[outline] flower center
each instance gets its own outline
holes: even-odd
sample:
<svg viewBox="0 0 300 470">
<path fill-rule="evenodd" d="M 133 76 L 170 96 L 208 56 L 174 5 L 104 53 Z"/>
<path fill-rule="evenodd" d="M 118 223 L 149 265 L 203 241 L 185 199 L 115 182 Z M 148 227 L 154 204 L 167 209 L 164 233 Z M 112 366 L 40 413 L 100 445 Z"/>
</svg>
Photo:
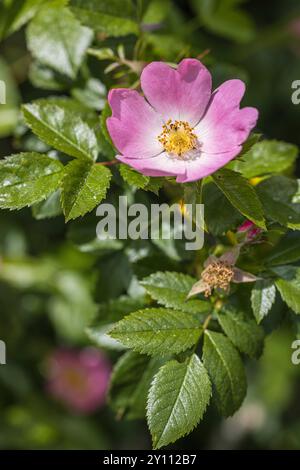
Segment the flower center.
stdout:
<svg viewBox="0 0 300 470">
<path fill-rule="evenodd" d="M 213 288 L 219 288 L 227 290 L 232 279 L 234 274 L 232 266 L 225 262 L 219 261 L 215 261 L 208 265 L 203 271 L 201 275 L 201 278 L 207 286 L 207 288 L 204 294 L 207 298 L 211 294 Z"/>
<path fill-rule="evenodd" d="M 68 385 L 79 392 L 82 391 L 82 392 L 86 390 L 86 384 L 83 376 L 77 369 L 69 368 L 64 371 L 63 375 L 65 380 Z"/>
<path fill-rule="evenodd" d="M 193 129 L 186 121 L 181 121 L 175 120 L 174 122 L 170 119 L 163 126 L 162 133 L 158 137 L 159 142 L 163 145 L 164 148 L 167 153 L 174 154 L 181 157 L 184 154 L 189 151 L 197 148 L 197 136 L 194 134 Z"/>
</svg>

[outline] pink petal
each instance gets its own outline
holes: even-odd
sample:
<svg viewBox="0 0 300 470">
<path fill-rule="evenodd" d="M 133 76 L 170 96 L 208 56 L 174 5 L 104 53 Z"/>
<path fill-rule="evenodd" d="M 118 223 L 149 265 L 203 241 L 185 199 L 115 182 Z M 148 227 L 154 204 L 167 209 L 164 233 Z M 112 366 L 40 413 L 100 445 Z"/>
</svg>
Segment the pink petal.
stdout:
<svg viewBox="0 0 300 470">
<path fill-rule="evenodd" d="M 241 247 L 237 246 L 226 252 L 220 257 L 220 261 L 226 262 L 227 263 L 232 266 L 234 266 L 239 256 L 240 252 L 240 248 Z"/>
<path fill-rule="evenodd" d="M 258 112 L 255 108 L 247 107 L 240 109 L 240 103 L 245 91 L 245 84 L 240 80 L 229 80 L 221 85 L 213 94 L 205 115 L 197 126 L 195 130 L 199 140 L 202 144 L 202 151 L 206 153 L 222 153 L 230 151 L 235 147 L 242 144 L 248 137 L 251 130 L 255 127 L 258 117 Z"/>
<path fill-rule="evenodd" d="M 213 255 L 209 255 L 209 257 L 205 260 L 204 264 L 204 268 L 205 268 L 209 265 L 213 263 L 218 261 L 218 258 L 217 257 Z"/>
<path fill-rule="evenodd" d="M 184 177 L 186 171 L 185 162 L 168 156 L 168 155 L 165 151 L 159 155 L 151 158 L 142 158 L 136 159 L 129 157 L 121 155 L 117 155 L 116 158 L 134 168 L 143 174 L 147 176 L 179 176 Z"/>
<path fill-rule="evenodd" d="M 234 275 L 232 281 L 232 282 L 237 283 L 254 282 L 260 278 L 248 272 L 242 270 L 238 268 L 234 268 Z"/>
<path fill-rule="evenodd" d="M 224 166 L 231 160 L 240 153 L 242 147 L 238 146 L 239 147 L 234 147 L 231 151 L 223 153 L 217 153 L 213 154 L 203 153 L 198 158 L 194 160 L 186 161 L 186 174 L 177 178 L 177 181 L 182 183 L 194 181 L 201 179 L 215 172 L 220 168 Z"/>
<path fill-rule="evenodd" d="M 211 76 L 208 70 L 203 66 L 201 62 L 195 59 L 184 59 L 179 64 L 177 70 L 162 62 L 153 62 L 145 67 L 141 76 L 141 85 L 146 97 L 149 102 L 163 118 L 166 121 L 170 119 L 187 121 L 190 125 L 194 126 L 198 123 L 206 108 L 211 95 Z"/>
<path fill-rule="evenodd" d="M 187 299 L 195 295 L 203 292 L 209 287 L 203 280 L 199 280 L 193 285 L 187 297 Z"/>
<path fill-rule="evenodd" d="M 249 220 L 245 220 L 245 222 L 238 227 L 237 232 L 244 232 L 250 229 L 255 228 L 255 224 L 251 221 Z"/>
<path fill-rule="evenodd" d="M 109 132 L 114 144 L 121 153 L 128 155 L 132 158 L 148 158 L 157 155 L 164 150 L 158 139 L 161 132 L 163 123 L 159 116 L 140 94 L 136 91 L 128 89 L 113 89 L 109 91 L 108 100 L 112 110 L 112 117 L 107 119 L 107 125 Z"/>
</svg>

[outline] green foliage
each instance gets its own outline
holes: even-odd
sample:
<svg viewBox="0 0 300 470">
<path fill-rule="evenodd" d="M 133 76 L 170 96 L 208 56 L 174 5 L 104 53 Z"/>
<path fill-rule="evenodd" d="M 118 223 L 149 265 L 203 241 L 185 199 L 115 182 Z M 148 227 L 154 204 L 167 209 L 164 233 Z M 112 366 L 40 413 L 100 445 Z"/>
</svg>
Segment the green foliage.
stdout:
<svg viewBox="0 0 300 470">
<path fill-rule="evenodd" d="M 242 214 L 247 218 L 255 223 L 259 227 L 265 228 L 265 223 L 262 205 L 253 187 L 249 184 L 247 180 L 238 173 L 227 169 L 223 169 L 216 172 L 213 176 L 214 181 L 219 188 L 225 195 L 233 206 Z"/>
<path fill-rule="evenodd" d="M 300 242 L 297 232 L 288 232 L 280 241 L 271 251 L 268 255 L 266 259 L 268 265 L 273 266 L 291 263 L 300 260 Z"/>
<path fill-rule="evenodd" d="M 215 235 L 220 235 L 229 230 L 233 229 L 242 223 L 243 217 L 231 204 L 224 194 L 214 183 L 211 182 L 204 185 L 203 192 L 203 199 L 205 214 L 205 220 L 208 230 Z"/>
<path fill-rule="evenodd" d="M 35 219 L 40 220 L 49 218 L 57 216 L 61 214 L 62 212 L 60 201 L 60 189 L 51 194 L 44 200 L 40 202 L 33 205 L 32 209 L 32 213 Z"/>
<path fill-rule="evenodd" d="M 273 282 L 268 280 L 257 280 L 252 289 L 251 296 L 251 303 L 254 315 L 256 319 L 257 323 L 260 323 L 263 319 L 269 312 L 272 306 L 275 301 L 276 294 L 276 290 L 275 286 Z"/>
<path fill-rule="evenodd" d="M 243 10 L 238 5 L 244 1 L 242 0 L 205 0 L 201 1 L 197 0 L 192 0 L 192 4 L 199 15 L 201 20 L 208 29 L 217 34 L 222 36 L 242 43 L 251 41 L 255 35 L 255 29 L 251 17 Z"/>
<path fill-rule="evenodd" d="M 205 334 L 203 352 L 203 362 L 209 373 L 213 386 L 213 396 L 219 411 L 224 416 L 231 416 L 241 405 L 245 397 L 246 391 L 246 378 L 244 368 L 239 354 L 228 338 L 222 334 L 206 330 Z"/>
<path fill-rule="evenodd" d="M 149 177 L 137 172 L 128 166 L 124 164 L 119 164 L 119 170 L 121 175 L 125 182 L 130 186 L 136 187 L 138 189 L 143 189 L 146 191 L 150 191 L 158 195 L 159 190 L 163 184 L 163 178 L 153 178 Z"/>
<path fill-rule="evenodd" d="M 142 280 L 141 284 L 151 296 L 154 299 L 161 305 L 170 308 L 178 309 L 185 312 L 194 313 L 208 312 L 210 305 L 208 302 L 193 299 L 187 300 L 187 297 L 193 285 L 196 281 L 196 279 L 182 273 L 170 272 L 157 272 Z"/>
<path fill-rule="evenodd" d="M 0 161 L 0 208 L 19 209 L 29 206 L 42 200 L 57 189 L 63 176 L 63 166 L 59 161 L 37 153 L 22 153 L 10 156 L 5 159 Z"/>
<path fill-rule="evenodd" d="M 84 57 L 85 53 L 93 38 L 93 34 L 91 30 L 81 25 L 68 8 L 60 8 L 54 4 L 52 8 L 48 6 L 39 11 L 31 23 L 27 31 L 27 36 L 28 46 L 33 56 L 42 64 L 48 66 L 72 79 L 76 77 L 78 71 Z"/>
<path fill-rule="evenodd" d="M 225 333 L 235 346 L 242 352 L 252 357 L 259 357 L 262 351 L 264 336 L 263 330 L 258 326 L 253 318 L 248 318 L 244 312 L 225 306 L 218 313 L 218 320 Z"/>
<path fill-rule="evenodd" d="M 286 227 L 299 230 L 300 226 L 300 203 L 293 203 L 293 196 L 297 195 L 298 188 L 297 181 L 282 175 L 277 176 L 274 176 L 260 183 L 257 187 L 257 191 L 263 205 L 265 212 L 270 219 Z"/>
<path fill-rule="evenodd" d="M 282 266 L 277 268 L 274 268 L 274 270 L 279 277 L 275 282 L 276 286 L 279 291 L 282 298 L 286 303 L 295 313 L 300 314 L 300 270 L 298 267 L 290 266 Z"/>
<path fill-rule="evenodd" d="M 110 332 L 111 336 L 122 344 L 129 347 L 138 352 L 153 355 L 164 355 L 175 354 L 184 351 L 194 345 L 197 341 L 202 333 L 202 329 L 199 323 L 199 318 L 197 315 L 189 314 L 180 311 L 158 308 L 148 308 L 150 309 L 140 310 L 127 316 L 122 320 L 118 322 Z"/>
<path fill-rule="evenodd" d="M 180 363 L 174 360 L 168 362 L 159 370 L 152 383 L 149 393 L 147 408 L 147 418 L 153 441 L 154 448 L 159 448 L 175 441 L 182 436 L 190 432 L 198 423 L 201 420 L 209 402 L 211 393 L 211 384 L 206 370 L 198 357 L 194 354 L 184 362 Z"/>
<path fill-rule="evenodd" d="M 88 122 L 84 121 L 78 112 L 78 106 L 72 105 L 72 102 L 51 99 L 49 100 L 39 100 L 31 104 L 27 104 L 22 107 L 25 120 L 27 124 L 38 137 L 49 145 L 60 151 L 77 158 L 93 160 L 97 159 L 99 148 L 95 132 Z"/>
<path fill-rule="evenodd" d="M 163 360 L 156 358 L 152 358 L 129 351 L 122 356 L 116 364 L 112 374 L 110 383 L 109 400 L 118 417 L 124 416 L 128 419 L 132 419 L 145 418 L 146 414 L 147 394 L 154 375 L 157 371 Z"/>
<path fill-rule="evenodd" d="M 294 145 L 274 140 L 264 140 L 253 145 L 250 150 L 245 153 L 242 158 L 235 160 L 230 166 L 233 170 L 241 172 L 244 177 L 249 178 L 257 176 L 275 173 L 280 173 L 290 168 L 296 160 L 298 153 L 298 148 Z"/>
<path fill-rule="evenodd" d="M 62 206 L 66 221 L 82 216 L 93 209 L 100 203 L 105 196 L 110 183 L 111 173 L 109 169 L 104 166 L 93 164 L 92 162 L 80 160 L 74 160 L 66 166 L 62 183 L 62 189 L 61 198 Z"/>
<path fill-rule="evenodd" d="M 46 0 L 4 0 L 0 6 L 0 40 L 16 31 L 23 26 L 26 22 L 30 20 Z"/>
<path fill-rule="evenodd" d="M 70 0 L 70 6 L 72 11 L 82 23 L 93 29 L 99 33 L 104 33 L 110 36 L 121 36 L 131 34 L 138 34 L 138 28 L 137 19 L 135 16 L 135 10 L 131 0 L 112 0 L 108 2 L 105 0 Z"/>
</svg>

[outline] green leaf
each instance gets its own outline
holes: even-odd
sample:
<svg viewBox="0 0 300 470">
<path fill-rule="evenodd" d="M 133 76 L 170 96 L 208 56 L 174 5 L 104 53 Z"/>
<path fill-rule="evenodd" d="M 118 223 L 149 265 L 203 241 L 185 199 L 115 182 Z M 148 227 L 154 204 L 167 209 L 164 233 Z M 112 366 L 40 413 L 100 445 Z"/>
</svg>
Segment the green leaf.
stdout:
<svg viewBox="0 0 300 470">
<path fill-rule="evenodd" d="M 145 191 L 149 191 L 157 195 L 159 194 L 159 190 L 163 187 L 164 183 L 165 182 L 163 177 L 147 177 L 149 178 L 149 182 L 148 183 L 144 188 Z"/>
<path fill-rule="evenodd" d="M 250 150 L 244 154 L 243 159 L 236 159 L 230 164 L 230 168 L 236 171 L 241 172 L 243 176 L 247 178 L 274 173 L 279 173 L 284 171 L 291 167 L 297 158 L 298 150 L 297 146 L 283 142 L 274 140 L 259 142 L 252 146 Z"/>
<path fill-rule="evenodd" d="M 76 108 L 68 100 L 42 99 L 29 104 L 22 105 L 23 114 L 27 124 L 38 137 L 49 145 L 52 146 L 58 150 L 74 157 L 83 159 L 96 160 L 98 155 L 99 150 L 96 133 L 91 127 L 88 122 L 84 121 Z"/>
<path fill-rule="evenodd" d="M 116 364 L 113 370 L 111 377 L 109 395 L 109 402 L 114 411 L 117 413 L 117 417 L 125 416 L 128 419 L 140 419 L 145 417 L 146 413 L 147 395 L 154 375 L 162 364 L 162 360 L 157 358 L 149 358 L 149 356 L 137 354 L 131 350 L 122 356 Z"/>
<path fill-rule="evenodd" d="M 258 194 L 268 217 L 282 225 L 294 229 L 300 229 L 300 203 L 293 203 L 293 197 L 298 191 L 298 185 L 297 181 L 282 175 L 276 175 L 261 182 L 256 188 Z"/>
<path fill-rule="evenodd" d="M 211 392 L 211 384 L 206 370 L 198 357 L 194 354 L 184 362 L 180 363 L 174 360 L 167 362 L 158 372 L 153 381 L 149 392 L 147 408 L 147 419 L 149 428 L 152 436 L 154 448 L 159 448 L 166 445 L 191 432 L 202 418 L 210 400 Z"/>
<path fill-rule="evenodd" d="M 62 184 L 62 191 L 61 198 L 62 206 L 66 221 L 82 216 L 96 207 L 106 195 L 110 183 L 111 173 L 109 169 L 102 165 L 96 165 L 86 160 L 72 160 L 65 168 L 65 172 Z"/>
<path fill-rule="evenodd" d="M 172 8 L 172 4 L 170 0 L 164 0 L 164 3 L 160 0 L 148 0 L 143 2 L 144 4 L 144 10 L 141 15 L 143 24 L 154 24 L 163 22 L 167 18 L 169 17 L 171 8 Z"/>
<path fill-rule="evenodd" d="M 97 264 L 98 276 L 96 286 L 96 294 L 98 299 L 102 302 L 111 298 L 115 298 L 123 294 L 128 291 L 133 279 L 133 272 L 131 263 L 125 250 L 120 250 L 101 257 L 101 258 Z M 106 273 L 110 273 L 109 277 Z M 114 282 L 111 282 L 112 278 Z"/>
<path fill-rule="evenodd" d="M 220 235 L 234 229 L 241 224 L 244 219 L 242 215 L 234 208 L 219 188 L 212 182 L 204 185 L 203 190 L 203 197 L 205 221 L 208 231 L 216 235 Z"/>
<path fill-rule="evenodd" d="M 279 291 L 281 296 L 283 300 L 295 313 L 300 314 L 300 268 L 292 266 L 282 266 L 277 268 L 273 268 L 274 272 L 281 278 L 275 281 L 276 286 Z"/>
<path fill-rule="evenodd" d="M 254 189 L 244 177 L 238 173 L 227 169 L 220 169 L 213 176 L 214 181 L 216 184 L 225 195 L 233 206 L 242 214 L 247 218 L 252 221 L 258 226 L 265 229 L 265 222 L 261 203 Z"/>
<path fill-rule="evenodd" d="M 242 43 L 246 43 L 252 40 L 255 35 L 255 26 L 251 17 L 248 13 L 238 6 L 245 0 L 191 0 L 195 10 L 204 26 L 214 33 L 226 38 L 234 40 Z"/>
<path fill-rule="evenodd" d="M 49 310 L 50 317 L 59 336 L 71 341 L 73 345 L 75 341 L 81 342 L 86 341 L 85 332 L 85 328 L 91 321 L 96 311 L 97 307 L 92 298 L 90 284 L 84 276 L 75 272 L 58 270 L 54 280 L 55 284 L 54 289 L 56 295 L 51 297 L 47 305 Z"/>
<path fill-rule="evenodd" d="M 34 218 L 38 220 L 43 220 L 43 219 L 55 217 L 62 214 L 62 211 L 60 201 L 60 191 L 58 190 L 48 196 L 44 201 L 42 201 L 36 204 L 32 207 L 32 213 Z"/>
<path fill-rule="evenodd" d="M 39 88 L 44 90 L 61 91 L 66 90 L 69 86 L 68 79 L 64 76 L 55 71 L 49 67 L 39 63 L 38 61 L 32 61 L 30 65 L 28 74 L 30 82 L 32 83 L 35 88 Z"/>
<path fill-rule="evenodd" d="M 116 322 L 122 319 L 125 315 L 130 313 L 135 310 L 142 309 L 145 305 L 145 301 L 144 297 L 133 298 L 125 296 L 120 296 L 119 298 L 110 300 L 102 303 L 98 306 L 98 311 L 91 325 L 85 330 L 88 336 L 97 346 L 112 349 L 121 350 L 125 348 L 118 342 L 106 334 L 113 328 L 115 322 Z"/>
<path fill-rule="evenodd" d="M 300 237 L 298 232 L 288 232 L 279 242 L 272 250 L 267 256 L 266 261 L 269 266 L 273 266 L 287 264 L 300 260 Z"/>
<path fill-rule="evenodd" d="M 177 309 L 191 313 L 196 313 L 207 312 L 211 305 L 205 301 L 195 299 L 185 300 L 193 285 L 197 280 L 183 273 L 171 272 L 157 272 L 142 280 L 141 284 L 146 290 L 152 298 L 165 307 Z"/>
<path fill-rule="evenodd" d="M 26 206 L 30 206 L 44 199 L 51 193 L 57 189 L 63 176 L 63 166 L 60 162 L 49 157 L 38 153 L 22 153 L 5 158 L 0 161 L 0 208 L 20 209 Z"/>
<path fill-rule="evenodd" d="M 149 182 L 149 177 L 137 172 L 127 165 L 123 164 L 119 164 L 119 170 L 122 177 L 130 186 L 132 186 L 136 187 L 140 189 L 144 189 L 147 185 Z"/>
<path fill-rule="evenodd" d="M 145 304 L 145 300 L 144 296 L 135 298 L 127 296 L 121 296 L 115 299 L 111 299 L 107 302 L 99 304 L 98 314 L 94 321 L 93 326 L 100 324 L 104 322 L 116 322 L 122 319 L 126 315 L 127 315 L 135 310 L 141 309 Z"/>
<path fill-rule="evenodd" d="M 238 311 L 232 307 L 224 306 L 218 313 L 218 320 L 223 330 L 235 346 L 242 352 L 252 357 L 259 357 L 262 353 L 264 337 L 263 329 L 257 325 L 254 319 L 248 317 L 242 312 Z"/>
<path fill-rule="evenodd" d="M 257 323 L 260 323 L 263 319 L 269 312 L 272 306 L 275 301 L 276 294 L 276 290 L 275 286 L 272 281 L 264 280 L 257 280 L 252 289 L 251 296 L 251 303 L 253 312 L 256 319 Z"/>
<path fill-rule="evenodd" d="M 96 327 L 89 327 L 91 326 L 86 327 L 85 332 L 91 342 L 95 344 L 98 347 L 102 349 L 114 350 L 118 351 L 122 351 L 127 348 L 122 345 L 117 341 L 110 337 L 108 334 L 113 326 L 113 323 L 105 323 L 107 324 L 100 325 Z"/>
<path fill-rule="evenodd" d="M 0 38 L 1 40 L 19 29 L 27 22 L 31 19 L 45 1 L 46 0 L 2 0 L 0 7 Z"/>
<path fill-rule="evenodd" d="M 107 91 L 105 86 L 99 79 L 93 78 L 89 78 L 83 87 L 81 83 L 73 88 L 71 92 L 73 97 L 80 103 L 84 106 L 98 111 L 102 110 L 106 103 Z M 99 119 L 97 115 L 97 125 Z"/>
<path fill-rule="evenodd" d="M 239 160 L 240 158 L 246 154 L 248 155 L 249 151 L 251 150 L 253 146 L 259 142 L 261 138 L 261 134 L 255 133 L 251 133 L 245 142 L 243 143 L 241 152 L 239 154 L 236 160 L 234 160 L 227 166 L 230 167 L 230 168 L 234 170 L 233 166 L 232 168 L 231 167 L 232 163 L 234 166 L 235 161 Z M 236 77 L 241 79 L 243 78 L 241 77 Z M 243 73 L 243 71 L 240 72 Z"/>
<path fill-rule="evenodd" d="M 109 36 L 122 36 L 130 34 L 138 34 L 139 29 L 136 21 L 135 12 L 135 8 L 131 0 L 110 0 L 109 2 L 106 0 L 70 0 L 70 7 L 72 11 L 82 23 L 93 29 L 98 33 L 104 33 Z"/>
<path fill-rule="evenodd" d="M 27 39 L 28 47 L 34 58 L 44 65 L 48 66 L 72 79 L 76 77 L 78 71 L 87 49 L 91 43 L 93 38 L 93 32 L 88 28 L 82 26 L 73 14 L 68 8 L 60 8 L 54 5 L 41 9 L 31 22 L 27 30 Z"/>
<path fill-rule="evenodd" d="M 159 189 L 161 188 L 164 182 L 162 178 L 152 177 L 146 176 L 136 171 L 127 165 L 123 164 L 119 164 L 119 170 L 121 175 L 124 180 L 131 186 L 158 194 Z"/>
<path fill-rule="evenodd" d="M 140 310 L 129 315 L 115 325 L 109 335 L 122 344 L 131 348 L 138 352 L 152 355 L 162 355 L 175 354 L 183 351 L 194 345 L 198 340 L 202 332 L 202 330 L 198 316 L 180 311 L 158 308 L 148 308 L 150 309 Z"/>
<path fill-rule="evenodd" d="M 123 164 L 119 164 L 119 170 L 121 175 L 124 180 L 130 186 L 137 187 L 135 188 L 141 189 L 152 192 L 158 196 L 159 189 L 163 186 L 164 182 L 163 178 L 153 177 L 146 176 L 136 171 L 127 165 Z"/>
<path fill-rule="evenodd" d="M 239 354 L 228 338 L 222 334 L 206 330 L 205 335 L 203 351 L 203 362 L 209 373 L 213 386 L 213 392 L 216 403 L 220 413 L 225 417 L 233 415 L 241 405 L 246 395 L 246 379 L 244 367 Z"/>
</svg>

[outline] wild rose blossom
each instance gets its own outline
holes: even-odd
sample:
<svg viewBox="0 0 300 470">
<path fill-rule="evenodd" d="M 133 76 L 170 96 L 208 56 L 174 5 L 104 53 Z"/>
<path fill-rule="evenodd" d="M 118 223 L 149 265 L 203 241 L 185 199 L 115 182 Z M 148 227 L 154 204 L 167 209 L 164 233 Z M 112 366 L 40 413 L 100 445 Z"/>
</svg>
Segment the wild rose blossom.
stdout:
<svg viewBox="0 0 300 470">
<path fill-rule="evenodd" d="M 54 397 L 65 404 L 73 411 L 85 414 L 90 413 L 104 404 L 110 375 L 110 364 L 104 355 L 100 351 L 90 348 L 78 351 L 66 349 L 57 349 L 49 359 L 48 368 L 48 376 L 47 391 Z"/>
<path fill-rule="evenodd" d="M 183 59 L 175 69 L 162 62 L 152 62 L 144 68 L 141 77 L 141 85 L 145 98 L 135 90 L 118 88 L 110 90 L 108 99 L 113 115 L 107 119 L 107 126 L 114 144 L 120 153 L 116 158 L 148 176 L 177 176 L 177 182 L 187 182 L 197 180 L 213 173 L 231 160 L 240 153 L 242 145 L 257 122 L 258 112 L 255 108 L 249 107 L 240 108 L 240 103 L 245 91 L 245 85 L 240 79 L 227 80 L 212 93 L 212 75 L 198 59 Z"/>
<path fill-rule="evenodd" d="M 189 293 L 187 299 L 197 294 L 202 293 L 207 297 L 211 295 L 214 289 L 221 289 L 228 292 L 231 282 L 235 283 L 254 282 L 259 278 L 252 274 L 235 267 L 235 265 L 240 253 L 240 247 L 238 246 L 224 253 L 220 258 L 210 255 L 204 263 L 204 269 L 201 274 L 201 279 L 195 283 Z"/>
</svg>

